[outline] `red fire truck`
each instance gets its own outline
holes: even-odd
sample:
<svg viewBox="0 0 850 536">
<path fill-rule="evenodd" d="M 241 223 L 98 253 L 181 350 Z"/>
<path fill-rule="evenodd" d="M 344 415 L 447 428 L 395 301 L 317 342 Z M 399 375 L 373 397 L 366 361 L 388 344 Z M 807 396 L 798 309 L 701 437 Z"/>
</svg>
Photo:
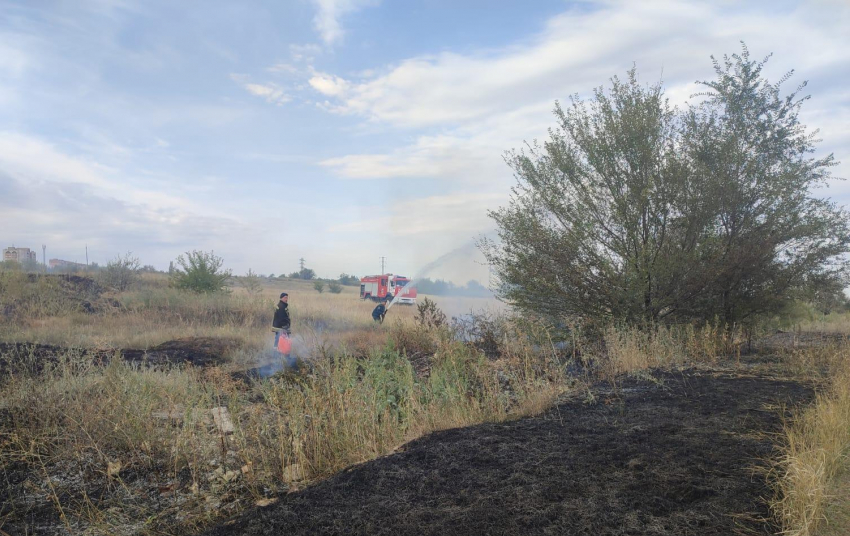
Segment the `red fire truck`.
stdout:
<svg viewBox="0 0 850 536">
<path fill-rule="evenodd" d="M 387 302 L 397 296 L 396 303 L 401 304 L 412 305 L 416 303 L 417 291 L 415 287 L 406 287 L 411 280 L 407 277 L 390 274 L 368 276 L 361 278 L 360 293 L 360 299 L 368 299 L 378 302 Z"/>
</svg>

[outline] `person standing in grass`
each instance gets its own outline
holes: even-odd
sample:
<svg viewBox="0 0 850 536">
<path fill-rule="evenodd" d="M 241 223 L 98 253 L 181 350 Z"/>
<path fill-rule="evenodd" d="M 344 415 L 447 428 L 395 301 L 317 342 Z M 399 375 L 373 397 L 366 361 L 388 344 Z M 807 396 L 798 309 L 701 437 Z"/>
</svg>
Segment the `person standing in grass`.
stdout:
<svg viewBox="0 0 850 536">
<path fill-rule="evenodd" d="M 284 292 L 280 294 L 280 299 L 275 312 L 274 315 L 272 326 L 275 332 L 275 339 L 274 344 L 275 348 L 278 348 L 279 339 L 282 333 L 287 337 L 289 337 L 291 333 L 291 322 L 288 310 L 288 294 Z"/>
</svg>

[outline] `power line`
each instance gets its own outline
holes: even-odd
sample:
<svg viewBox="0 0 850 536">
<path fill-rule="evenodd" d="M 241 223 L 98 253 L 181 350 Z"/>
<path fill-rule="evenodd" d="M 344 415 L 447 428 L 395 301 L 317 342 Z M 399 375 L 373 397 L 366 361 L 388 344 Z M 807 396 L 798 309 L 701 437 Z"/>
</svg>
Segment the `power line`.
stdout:
<svg viewBox="0 0 850 536">
<path fill-rule="evenodd" d="M 301 270 L 303 271 L 305 267 L 305 260 L 303 257 L 299 259 L 300 267 Z"/>
</svg>

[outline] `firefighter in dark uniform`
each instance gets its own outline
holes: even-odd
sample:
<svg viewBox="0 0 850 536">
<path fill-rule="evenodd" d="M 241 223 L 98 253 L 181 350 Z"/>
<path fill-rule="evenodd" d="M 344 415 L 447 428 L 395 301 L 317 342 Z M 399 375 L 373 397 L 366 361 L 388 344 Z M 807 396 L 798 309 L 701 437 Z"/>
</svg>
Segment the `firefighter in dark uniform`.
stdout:
<svg viewBox="0 0 850 536">
<path fill-rule="evenodd" d="M 386 305 L 381 301 L 375 308 L 372 313 L 372 317 L 375 322 L 383 323 L 387 310 Z"/>
<path fill-rule="evenodd" d="M 278 346 L 279 339 L 282 332 L 287 338 L 291 333 L 291 322 L 288 310 L 288 294 L 284 292 L 280 294 L 280 300 L 274 314 L 272 326 L 275 332 L 275 340 L 274 344 L 276 349 Z"/>
</svg>

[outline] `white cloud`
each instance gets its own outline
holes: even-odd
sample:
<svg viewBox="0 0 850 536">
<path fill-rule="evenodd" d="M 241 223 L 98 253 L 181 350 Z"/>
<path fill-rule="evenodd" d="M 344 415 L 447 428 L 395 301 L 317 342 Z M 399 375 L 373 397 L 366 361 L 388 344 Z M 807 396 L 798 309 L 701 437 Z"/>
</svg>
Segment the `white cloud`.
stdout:
<svg viewBox="0 0 850 536">
<path fill-rule="evenodd" d="M 274 83 L 259 84 L 250 82 L 250 78 L 248 75 L 239 73 L 230 73 L 230 78 L 242 86 L 245 90 L 251 94 L 262 98 L 272 104 L 282 105 L 293 99 L 286 93 L 282 87 Z"/>
<path fill-rule="evenodd" d="M 298 68 L 290 64 L 281 62 L 271 66 L 266 69 L 269 72 L 275 74 L 296 74 L 300 71 Z"/>
<path fill-rule="evenodd" d="M 545 31 L 528 45 L 512 46 L 493 52 L 463 55 L 450 52 L 411 58 L 383 70 L 381 76 L 350 83 L 350 90 L 339 94 L 339 109 L 375 120 L 409 128 L 440 125 L 460 125 L 532 103 L 547 102 L 603 84 L 613 74 L 622 73 L 635 62 L 646 81 L 655 81 L 663 76 L 675 85 L 710 74 L 709 54 L 739 51 L 738 41 L 743 38 L 757 55 L 773 50 L 783 65 L 795 65 L 813 70 L 840 66 L 850 60 L 850 49 L 835 38 L 850 24 L 850 7 L 835 5 L 829 17 L 823 17 L 824 10 L 804 5 L 795 11 L 773 10 L 765 3 L 760 10 L 734 9 L 724 3 L 667 1 L 649 2 L 605 2 L 593 9 L 571 10 L 550 20 Z M 802 37 L 794 40 L 787 39 L 788 34 Z"/>
<path fill-rule="evenodd" d="M 324 43 L 329 46 L 333 45 L 342 40 L 344 33 L 341 23 L 341 18 L 348 14 L 359 10 L 365 7 L 370 7 L 378 4 L 380 0 L 312 0 L 316 10 L 316 14 L 314 18 L 314 26 Z"/>
<path fill-rule="evenodd" d="M 0 210 L 4 215 L 4 231 L 18 240 L 38 243 L 49 241 L 52 247 L 71 248 L 87 243 L 109 248 L 109 256 L 124 249 L 144 250 L 150 256 L 161 255 L 157 247 L 201 247 L 214 237 L 220 240 L 244 232 L 245 225 L 229 216 L 222 215 L 188 198 L 165 191 L 160 187 L 154 190 L 132 185 L 137 181 L 118 170 L 81 157 L 69 155 L 53 145 L 36 138 L 15 133 L 0 132 Z"/>
<path fill-rule="evenodd" d="M 321 45 L 313 44 L 291 44 L 289 48 L 292 61 L 299 63 L 306 63 L 310 64 L 314 62 L 316 56 L 320 55 L 322 51 Z"/>
<path fill-rule="evenodd" d="M 499 157 L 504 147 L 489 143 L 482 135 L 471 137 L 456 135 L 440 135 L 438 136 L 420 136 L 415 144 L 403 147 L 389 154 L 363 154 L 349 155 L 324 160 L 319 164 L 336 170 L 342 177 L 354 179 L 378 179 L 411 177 L 418 178 L 459 180 L 467 184 L 473 183 L 476 177 L 493 173 L 502 174 L 504 165 Z"/>
<path fill-rule="evenodd" d="M 489 220 L 486 214 L 487 209 L 507 200 L 509 193 L 471 192 L 459 192 L 447 195 L 429 196 L 421 198 L 405 198 L 391 205 L 386 212 L 382 209 L 378 210 L 379 216 L 361 218 L 345 223 L 332 226 L 329 232 L 384 232 L 392 237 L 411 237 L 420 235 L 443 236 L 447 233 L 467 233 L 470 237 L 489 225 Z"/>
<path fill-rule="evenodd" d="M 267 102 L 275 104 L 283 104 L 291 100 L 291 97 L 286 95 L 282 88 L 273 83 L 265 84 L 248 83 L 244 85 L 245 89 L 252 94 L 264 98 Z"/>
<path fill-rule="evenodd" d="M 732 10 L 725 3 L 671 2 L 602 2 L 592 10 L 570 10 L 550 20 L 545 30 L 530 42 L 493 51 L 463 55 L 450 53 L 410 58 L 392 66 L 376 69 L 383 74 L 346 83 L 335 79 L 336 95 L 320 90 L 329 100 L 323 107 L 334 112 L 360 115 L 371 123 L 417 132 L 415 140 L 383 153 L 340 155 L 320 162 L 345 178 L 370 179 L 414 177 L 439 178 L 470 186 L 509 187 L 511 173 L 500 157 L 506 149 L 520 147 L 523 141 L 547 137 L 547 128 L 555 125 L 551 112 L 555 101 L 577 93 L 583 95 L 636 64 L 642 80 L 650 84 L 664 78 L 666 92 L 674 103 L 683 104 L 698 87 L 693 80 L 713 78 L 709 54 L 738 53 L 743 38 L 756 58 L 775 51 L 767 67 L 767 75 L 775 81 L 791 67 L 799 68 L 787 89 L 807 78 L 825 80 L 814 85 L 822 92 L 804 106 L 804 120 L 812 127 L 821 127 L 824 151 L 838 150 L 848 138 L 845 119 L 850 102 L 837 73 L 850 62 L 850 48 L 833 37 L 850 25 L 850 5 L 800 5 L 794 10 L 773 10 L 770 5 Z M 838 192 L 850 190 L 839 186 Z"/>
<path fill-rule="evenodd" d="M 324 95 L 332 97 L 341 97 L 345 95 L 349 89 L 350 85 L 347 81 L 337 76 L 320 73 L 316 73 L 309 81 L 310 86 Z"/>
</svg>

